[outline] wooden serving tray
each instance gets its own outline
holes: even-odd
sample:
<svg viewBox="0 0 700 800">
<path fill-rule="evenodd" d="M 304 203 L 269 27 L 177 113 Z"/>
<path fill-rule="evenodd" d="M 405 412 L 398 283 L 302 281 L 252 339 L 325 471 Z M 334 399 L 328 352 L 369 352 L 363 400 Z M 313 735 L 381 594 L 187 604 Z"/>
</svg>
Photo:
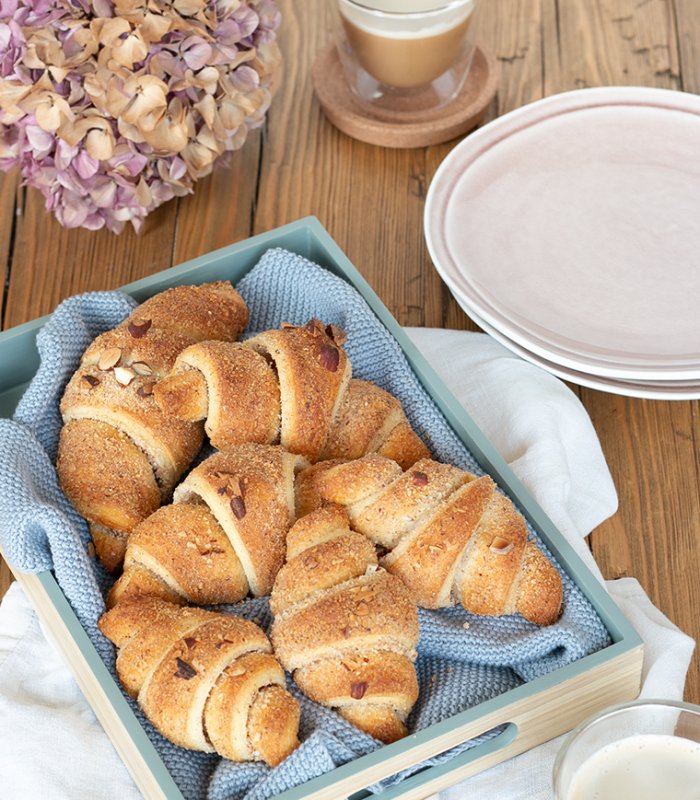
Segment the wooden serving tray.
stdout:
<svg viewBox="0 0 700 800">
<path fill-rule="evenodd" d="M 381 794 L 382 800 L 418 800 L 571 729 L 583 718 L 611 704 L 638 696 L 643 656 L 641 640 L 608 595 L 403 332 L 371 288 L 316 219 L 310 217 L 225 248 L 122 288 L 139 301 L 174 285 L 227 279 L 237 283 L 270 247 L 283 247 L 314 261 L 352 284 L 402 347 L 412 369 L 463 442 L 481 465 L 518 504 L 557 560 L 593 605 L 610 634 L 611 646 L 518 687 L 277 796 L 274 800 L 360 800 L 368 795 L 364 787 L 499 726 L 504 728 L 498 735 L 439 766 L 426 768 Z M 51 572 L 32 574 L 15 572 L 51 639 L 70 666 L 79 685 L 146 800 L 184 798 L 79 623 Z M 0 416 L 9 417 L 40 363 L 34 340 L 46 317 L 0 333 Z"/>
</svg>

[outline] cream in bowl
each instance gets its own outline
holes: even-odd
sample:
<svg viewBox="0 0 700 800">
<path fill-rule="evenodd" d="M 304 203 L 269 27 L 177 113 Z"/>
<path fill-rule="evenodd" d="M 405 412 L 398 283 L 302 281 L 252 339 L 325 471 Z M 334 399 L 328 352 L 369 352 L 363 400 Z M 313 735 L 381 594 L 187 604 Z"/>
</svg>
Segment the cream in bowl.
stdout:
<svg viewBox="0 0 700 800">
<path fill-rule="evenodd" d="M 611 708 L 581 724 L 567 738 L 555 762 L 553 780 L 556 800 L 617 800 L 628 797 L 639 800 L 697 800 L 700 796 L 700 706 L 670 701 L 650 700 L 634 702 Z"/>
</svg>

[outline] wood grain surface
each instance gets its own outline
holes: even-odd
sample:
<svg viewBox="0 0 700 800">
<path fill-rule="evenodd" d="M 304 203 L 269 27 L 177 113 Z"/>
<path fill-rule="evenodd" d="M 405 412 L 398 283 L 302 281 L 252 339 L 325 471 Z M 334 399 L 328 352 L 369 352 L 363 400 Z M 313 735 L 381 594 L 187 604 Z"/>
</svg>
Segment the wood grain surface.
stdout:
<svg viewBox="0 0 700 800">
<path fill-rule="evenodd" d="M 331 38 L 330 2 L 279 0 L 284 20 L 280 38 L 286 61 L 285 77 L 264 129 L 251 135 L 243 150 L 233 155 L 230 166 L 200 183 L 194 195 L 168 204 L 150 217 L 141 236 L 64 230 L 43 210 L 43 201 L 36 191 L 23 189 L 15 173 L 0 181 L 0 278 L 3 282 L 2 325 L 6 328 L 50 311 L 61 299 L 75 292 L 113 287 L 311 213 L 318 217 L 402 324 L 477 329 L 453 300 L 432 267 L 423 241 L 422 220 L 426 190 L 436 169 L 455 142 L 418 150 L 386 150 L 351 140 L 328 124 L 312 94 L 310 74 L 316 52 Z M 633 400 L 572 386 L 591 415 L 619 493 L 619 512 L 590 535 L 592 550 L 606 577 L 636 576 L 657 606 L 694 639 L 699 638 L 700 484 L 698 403 Z M 481 0 L 476 25 L 479 38 L 496 56 L 501 68 L 499 90 L 487 120 L 545 95 L 588 86 L 632 84 L 700 92 L 700 3 L 696 0 Z M 700 704 L 700 660 L 696 653 L 688 677 L 685 699 Z M 0 565 L 0 596 L 10 583 L 9 570 Z"/>
</svg>

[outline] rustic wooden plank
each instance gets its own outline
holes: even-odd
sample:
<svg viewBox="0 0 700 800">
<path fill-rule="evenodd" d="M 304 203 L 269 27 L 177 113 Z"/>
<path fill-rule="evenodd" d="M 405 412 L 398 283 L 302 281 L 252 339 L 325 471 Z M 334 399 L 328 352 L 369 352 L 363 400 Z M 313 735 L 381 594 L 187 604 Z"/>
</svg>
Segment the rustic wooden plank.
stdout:
<svg viewBox="0 0 700 800">
<path fill-rule="evenodd" d="M 19 179 L 17 169 L 9 173 L 0 173 L 0 329 L 6 304 L 5 291 L 9 258 L 11 250 L 12 237 L 15 219 L 15 206 L 17 198 Z"/>
<path fill-rule="evenodd" d="M 49 312 L 65 297 L 79 292 L 114 288 L 168 267 L 171 263 L 177 207 L 175 201 L 165 204 L 148 217 L 141 233 L 137 235 L 129 225 L 119 236 L 104 230 L 96 232 L 80 229 L 66 230 L 45 210 L 42 196 L 35 189 L 27 189 L 25 206 L 19 209 L 10 271 L 4 327 L 10 327 Z"/>
<path fill-rule="evenodd" d="M 229 155 L 229 164 L 217 167 L 213 174 L 198 183 L 193 194 L 179 200 L 173 263 L 177 264 L 248 237 L 252 231 L 252 221 L 257 194 L 257 179 L 263 138 L 262 131 L 251 132 L 243 148 Z"/>
<path fill-rule="evenodd" d="M 700 528 L 700 471 L 697 460 L 697 447 L 700 437 L 696 403 L 635 400 L 584 390 L 583 398 L 598 433 L 615 481 L 620 501 L 618 513 L 595 531 L 591 538 L 592 552 L 607 578 L 630 576 L 638 579 L 656 605 L 683 630 L 697 640 L 700 636 L 700 623 L 697 612 L 698 565 L 700 558 L 700 542 L 696 533 Z M 700 698 L 700 663 L 696 654 L 689 671 L 685 697 L 696 704 Z"/>
<path fill-rule="evenodd" d="M 680 87 L 678 54 L 673 6 L 671 0 L 595 0 L 588 2 L 567 2 L 563 0 L 547 0 L 551 9 L 547 15 L 548 25 L 555 24 L 558 41 L 549 30 L 543 38 L 547 44 L 543 56 L 545 95 L 568 90 L 595 86 L 616 85 L 644 85 L 675 89 Z"/>
<path fill-rule="evenodd" d="M 700 93 L 700 4 L 695 0 L 674 0 L 675 13 L 681 75 L 681 87 L 685 92 Z"/>
<path fill-rule="evenodd" d="M 403 324 L 440 324 L 440 301 L 435 299 L 436 278 L 426 269 L 422 229 L 422 218 L 425 190 L 425 155 L 423 150 L 393 150 L 376 147 L 355 141 L 336 130 L 325 118 L 314 96 L 309 78 L 315 54 L 331 37 L 331 4 L 316 0 L 304 15 L 293 12 L 292 0 L 280 3 L 285 21 L 281 42 L 286 61 L 286 73 L 281 91 L 272 107 L 264 146 L 255 230 L 263 231 L 309 214 L 315 214 Z M 433 300 L 428 314 L 425 307 L 428 290 Z"/>
</svg>

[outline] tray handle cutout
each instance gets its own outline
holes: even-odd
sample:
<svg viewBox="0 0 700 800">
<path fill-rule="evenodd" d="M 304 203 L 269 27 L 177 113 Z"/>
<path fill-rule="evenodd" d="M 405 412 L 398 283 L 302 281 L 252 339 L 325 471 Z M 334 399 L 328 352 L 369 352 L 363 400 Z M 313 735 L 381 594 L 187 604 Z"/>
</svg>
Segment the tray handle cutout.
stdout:
<svg viewBox="0 0 700 800">
<path fill-rule="evenodd" d="M 399 797 L 404 800 L 424 798 L 434 793 L 434 789 L 429 789 L 425 786 L 437 779 L 444 781 L 444 786 L 453 785 L 461 779 L 452 775 L 470 766 L 469 774 L 476 774 L 486 768 L 482 762 L 514 742 L 520 732 L 517 724 L 511 722 L 493 727 L 481 735 L 495 734 L 483 742 L 454 757 L 444 764 L 425 768 L 395 786 L 385 790 L 378 796 L 366 790 L 349 795 L 346 800 L 365 800 L 372 797 L 379 797 L 383 800 L 392 800 Z M 502 758 L 494 758 L 491 763 L 499 763 Z"/>
</svg>

